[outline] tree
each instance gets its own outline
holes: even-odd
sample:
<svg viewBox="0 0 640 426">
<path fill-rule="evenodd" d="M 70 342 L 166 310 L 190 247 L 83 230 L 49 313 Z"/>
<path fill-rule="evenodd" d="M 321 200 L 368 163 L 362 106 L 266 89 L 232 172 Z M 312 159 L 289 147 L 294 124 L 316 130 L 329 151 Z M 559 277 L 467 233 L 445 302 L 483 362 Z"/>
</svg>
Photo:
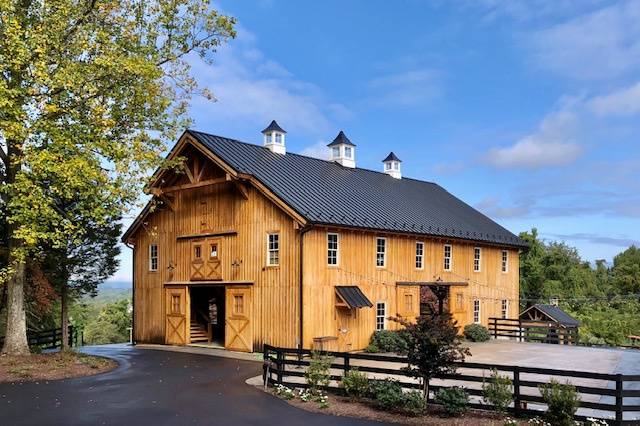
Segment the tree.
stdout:
<svg viewBox="0 0 640 426">
<path fill-rule="evenodd" d="M 412 376 L 422 379 L 424 396 L 428 400 L 429 384 L 430 380 L 438 375 L 456 373 L 456 363 L 464 361 L 466 355 L 470 355 L 469 349 L 462 346 L 462 341 L 457 323 L 450 313 L 445 312 L 441 314 L 434 313 L 418 317 L 416 322 L 412 323 L 402 318 L 391 318 L 405 327 L 408 347 L 407 357 L 409 365 L 404 370 Z"/>
<path fill-rule="evenodd" d="M 128 328 L 131 327 L 131 307 L 129 299 L 124 299 L 107 305 L 100 311 L 96 320 L 89 322 L 85 330 L 85 337 L 88 343 L 93 344 L 102 344 L 126 342 L 129 338 Z"/>
<path fill-rule="evenodd" d="M 628 247 L 628 249 L 614 257 L 612 270 L 613 286 L 619 294 L 636 294 L 640 293 L 640 249 L 635 246 Z"/>
<path fill-rule="evenodd" d="M 7 285 L 7 321 L 3 353 L 28 354 L 24 299 L 26 263 L 44 247 L 62 248 L 67 241 L 82 238 L 82 224 L 88 222 L 105 225 L 115 212 L 121 214 L 134 203 L 148 171 L 158 166 L 167 167 L 177 164 L 162 164 L 159 154 L 164 150 L 166 141 L 175 139 L 177 131 L 188 124 L 187 109 L 191 95 L 198 94 L 213 98 L 208 91 L 199 87 L 190 73 L 189 56 L 198 55 L 209 63 L 218 45 L 235 36 L 234 19 L 220 14 L 211 7 L 209 0 L 54 0 L 50 1 L 0 0 L 0 136 L 3 185 L 0 190 L 7 226 L 7 260 L 2 275 Z M 72 200 L 76 193 L 102 200 L 82 212 L 83 221 L 71 220 L 56 204 L 61 200 Z"/>
</svg>

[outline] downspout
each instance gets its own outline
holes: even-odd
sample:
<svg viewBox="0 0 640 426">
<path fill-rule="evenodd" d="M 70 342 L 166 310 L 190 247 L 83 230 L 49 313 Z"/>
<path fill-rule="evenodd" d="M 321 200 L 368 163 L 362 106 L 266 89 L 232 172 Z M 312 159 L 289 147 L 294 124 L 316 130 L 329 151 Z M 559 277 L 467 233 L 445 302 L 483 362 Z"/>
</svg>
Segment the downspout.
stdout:
<svg viewBox="0 0 640 426">
<path fill-rule="evenodd" d="M 298 347 L 301 351 L 303 348 L 303 277 L 304 249 L 304 235 L 314 226 L 310 225 L 309 226 L 303 227 L 300 232 L 299 259 L 299 342 Z"/>
<path fill-rule="evenodd" d="M 134 347 L 136 345 L 135 336 L 135 277 L 136 270 L 135 265 L 135 246 L 129 244 L 129 243 L 125 242 L 125 246 L 132 250 L 132 309 L 132 321 L 131 325 L 132 329 L 131 334 L 131 343 Z"/>
</svg>

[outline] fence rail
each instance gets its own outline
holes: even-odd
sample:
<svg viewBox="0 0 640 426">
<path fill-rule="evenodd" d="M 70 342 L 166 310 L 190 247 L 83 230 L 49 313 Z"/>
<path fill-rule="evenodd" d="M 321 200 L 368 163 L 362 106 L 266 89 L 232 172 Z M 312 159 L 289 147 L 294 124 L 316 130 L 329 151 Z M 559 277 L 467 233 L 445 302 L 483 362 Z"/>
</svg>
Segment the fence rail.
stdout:
<svg viewBox="0 0 640 426">
<path fill-rule="evenodd" d="M 513 385 L 513 402 L 509 410 L 516 415 L 540 415 L 546 407 L 538 389 L 540 385 L 549 383 L 550 379 L 559 376 L 575 386 L 581 397 L 580 406 L 576 419 L 584 420 L 588 417 L 604 419 L 616 425 L 637 424 L 640 417 L 640 375 L 610 374 L 489 364 L 483 363 L 457 362 L 458 373 L 440 376 L 430 383 L 428 401 L 433 402 L 435 393 L 441 388 L 455 386 L 463 386 L 471 396 L 470 406 L 474 408 L 487 409 L 493 408 L 482 400 L 482 385 L 493 369 L 512 379 Z M 341 352 L 326 352 L 332 357 L 330 389 L 339 389 L 339 383 L 346 372 L 352 369 L 367 373 L 370 379 L 379 380 L 390 377 L 400 381 L 404 388 L 421 389 L 422 385 L 418 380 L 409 376 L 400 368 L 408 366 L 407 357 Z M 264 365 L 263 376 L 265 383 L 304 388 L 308 386 L 304 380 L 305 367 L 309 365 L 310 350 L 303 350 L 291 348 L 280 348 L 264 344 Z"/>
<path fill-rule="evenodd" d="M 27 337 L 29 346 L 36 346 L 42 349 L 54 349 L 62 347 L 62 328 L 56 328 L 56 329 L 28 332 Z M 84 346 L 84 338 L 83 331 L 81 328 L 80 330 L 73 326 L 69 326 L 69 346 Z M 4 343 L 4 337 L 0 335 L 0 348 Z"/>
<path fill-rule="evenodd" d="M 559 344 L 579 344 L 579 339 L 578 329 L 574 327 L 570 328 L 564 328 L 554 323 L 550 323 L 541 321 L 490 317 L 489 320 L 489 331 L 495 339 L 501 337 L 520 341 Z"/>
</svg>

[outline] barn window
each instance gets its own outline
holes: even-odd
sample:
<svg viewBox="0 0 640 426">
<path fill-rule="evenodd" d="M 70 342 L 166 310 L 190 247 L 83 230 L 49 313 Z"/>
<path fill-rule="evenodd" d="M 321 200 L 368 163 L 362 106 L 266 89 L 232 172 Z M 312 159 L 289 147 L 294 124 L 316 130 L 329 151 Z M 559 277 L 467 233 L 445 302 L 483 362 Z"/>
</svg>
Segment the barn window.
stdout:
<svg viewBox="0 0 640 426">
<path fill-rule="evenodd" d="M 501 318 L 506 319 L 508 315 L 508 301 L 507 299 L 503 299 L 502 301 L 501 299 Z"/>
<path fill-rule="evenodd" d="M 234 295 L 233 302 L 233 310 L 234 314 L 242 315 L 244 312 L 244 300 L 243 295 Z"/>
<path fill-rule="evenodd" d="M 200 245 L 196 245 L 195 247 L 194 245 L 194 259 L 198 260 L 201 259 L 202 255 L 202 249 Z"/>
<path fill-rule="evenodd" d="M 338 265 L 339 235 L 336 233 L 327 233 L 327 265 Z"/>
<path fill-rule="evenodd" d="M 481 270 L 481 248 L 479 247 L 475 247 L 474 250 L 474 264 L 473 262 L 474 268 L 474 272 L 480 272 Z"/>
<path fill-rule="evenodd" d="M 452 249 L 451 245 L 445 243 L 444 248 L 444 269 L 445 271 L 449 271 L 451 270 L 452 256 Z"/>
<path fill-rule="evenodd" d="M 158 269 L 158 248 L 157 244 L 152 244 L 150 245 L 149 246 L 149 271 L 157 271 Z"/>
<path fill-rule="evenodd" d="M 413 295 L 411 294 L 406 294 L 404 295 L 405 303 L 405 311 L 409 313 L 413 311 Z"/>
<path fill-rule="evenodd" d="M 473 301 L 473 322 L 476 323 L 480 323 L 480 300 L 476 299 L 474 300 Z"/>
<path fill-rule="evenodd" d="M 275 143 L 277 144 L 281 144 L 282 142 L 282 134 L 276 132 L 275 135 Z"/>
<path fill-rule="evenodd" d="M 424 267 L 424 243 L 422 242 L 416 242 L 416 258 L 415 263 L 416 269 L 423 269 Z"/>
<path fill-rule="evenodd" d="M 463 299 L 463 294 L 461 293 L 457 293 L 456 296 L 456 311 L 462 311 L 464 308 Z"/>
<path fill-rule="evenodd" d="M 385 267 L 386 265 L 386 239 L 384 238 L 377 238 L 376 245 L 376 266 L 379 267 Z"/>
<path fill-rule="evenodd" d="M 503 250 L 502 252 L 501 265 L 501 270 L 503 273 L 507 273 L 508 271 L 508 252 L 507 250 Z"/>
<path fill-rule="evenodd" d="M 344 147 L 345 157 L 347 158 L 351 158 L 352 154 L 352 150 L 351 147 Z"/>
<path fill-rule="evenodd" d="M 340 151 L 339 147 L 333 147 L 332 150 L 332 154 L 333 158 L 338 158 L 340 155 Z"/>
<path fill-rule="evenodd" d="M 377 302 L 376 305 L 376 331 L 383 330 L 386 328 L 386 302 Z"/>
<path fill-rule="evenodd" d="M 279 234 L 275 233 L 271 234 L 268 234 L 267 245 L 267 266 L 275 266 L 279 265 Z"/>
<path fill-rule="evenodd" d="M 218 257 L 218 244 L 216 243 L 211 243 L 210 246 L 210 250 L 209 257 L 212 259 L 217 259 Z"/>
<path fill-rule="evenodd" d="M 181 312 L 181 296 L 179 295 L 172 295 L 171 298 L 171 313 L 174 314 L 180 314 Z"/>
</svg>

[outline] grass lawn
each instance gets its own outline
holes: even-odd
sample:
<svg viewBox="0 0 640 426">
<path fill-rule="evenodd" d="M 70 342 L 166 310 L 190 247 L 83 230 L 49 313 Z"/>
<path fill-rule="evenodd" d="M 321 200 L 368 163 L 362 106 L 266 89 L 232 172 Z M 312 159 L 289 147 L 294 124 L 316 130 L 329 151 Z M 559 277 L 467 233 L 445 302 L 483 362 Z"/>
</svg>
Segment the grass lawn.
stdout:
<svg viewBox="0 0 640 426">
<path fill-rule="evenodd" d="M 0 356 L 0 382 L 17 382 L 51 380 L 88 376 L 108 371 L 118 366 L 115 361 L 105 358 L 87 355 L 71 351 L 62 351 L 44 354 L 35 354 L 28 356 L 12 356 L 4 355 Z"/>
</svg>

